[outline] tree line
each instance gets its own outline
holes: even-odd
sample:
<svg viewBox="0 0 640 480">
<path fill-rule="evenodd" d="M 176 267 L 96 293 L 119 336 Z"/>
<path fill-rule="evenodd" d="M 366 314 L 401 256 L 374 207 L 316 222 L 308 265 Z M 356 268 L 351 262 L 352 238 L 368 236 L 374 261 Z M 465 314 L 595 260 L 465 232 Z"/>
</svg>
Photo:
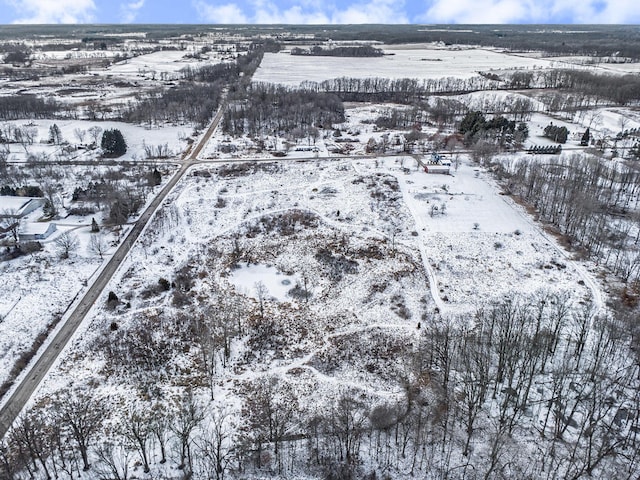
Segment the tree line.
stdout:
<svg viewBox="0 0 640 480">
<path fill-rule="evenodd" d="M 618 164 L 614 166 L 596 156 L 572 155 L 567 157 L 555 158 L 544 163 L 524 161 L 517 162 L 512 166 L 500 163 L 501 168 L 498 173 L 508 192 L 520 197 L 533 207 L 541 220 L 554 226 L 566 239 L 572 247 L 580 250 L 606 264 L 626 282 L 635 283 L 640 279 L 640 253 L 638 249 L 640 218 L 636 213 L 640 199 L 640 171 L 632 164 Z"/>
<path fill-rule="evenodd" d="M 155 124 L 168 122 L 173 123 L 194 122 L 200 127 L 204 127 L 217 111 L 223 90 L 227 88 L 233 89 L 239 88 L 242 83 L 248 81 L 260 62 L 264 51 L 259 45 L 252 45 L 251 49 L 244 55 L 239 56 L 235 62 L 204 66 L 197 68 L 187 67 L 181 71 L 182 78 L 177 85 L 170 88 L 160 88 L 148 93 L 141 94 L 121 113 L 123 121 Z"/>
<path fill-rule="evenodd" d="M 384 50 L 368 45 L 364 45 L 362 46 L 342 46 L 326 48 L 319 46 L 314 46 L 308 49 L 297 47 L 291 49 L 291 55 L 305 56 L 321 56 L 344 57 L 379 57 L 384 56 Z"/>
</svg>

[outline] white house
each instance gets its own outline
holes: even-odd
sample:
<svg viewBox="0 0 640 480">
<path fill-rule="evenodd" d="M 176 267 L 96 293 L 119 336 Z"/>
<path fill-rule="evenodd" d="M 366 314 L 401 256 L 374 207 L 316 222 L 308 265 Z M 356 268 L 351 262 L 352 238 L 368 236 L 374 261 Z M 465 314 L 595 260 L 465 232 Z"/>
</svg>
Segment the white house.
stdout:
<svg viewBox="0 0 640 480">
<path fill-rule="evenodd" d="M 0 217 L 7 218 L 20 218 L 45 205 L 45 199 L 40 197 L 1 196 L 0 197 Z"/>
<path fill-rule="evenodd" d="M 53 233 L 57 230 L 56 224 L 51 222 L 44 223 L 25 223 L 21 228 L 18 234 L 20 241 L 30 241 L 43 240 L 49 237 Z"/>
</svg>

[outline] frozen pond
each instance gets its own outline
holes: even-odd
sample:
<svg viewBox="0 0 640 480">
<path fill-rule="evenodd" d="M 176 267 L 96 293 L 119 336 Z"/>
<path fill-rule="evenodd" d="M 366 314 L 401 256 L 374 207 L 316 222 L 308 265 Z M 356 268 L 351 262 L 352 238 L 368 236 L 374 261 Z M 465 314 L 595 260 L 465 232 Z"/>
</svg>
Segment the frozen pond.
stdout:
<svg viewBox="0 0 640 480">
<path fill-rule="evenodd" d="M 258 300 L 257 285 L 261 283 L 266 289 L 266 296 L 281 301 L 288 301 L 288 293 L 296 284 L 296 277 L 292 275 L 286 275 L 279 271 L 275 267 L 259 264 L 244 266 L 233 271 L 229 278 L 230 282 L 235 286 L 237 291 Z"/>
</svg>

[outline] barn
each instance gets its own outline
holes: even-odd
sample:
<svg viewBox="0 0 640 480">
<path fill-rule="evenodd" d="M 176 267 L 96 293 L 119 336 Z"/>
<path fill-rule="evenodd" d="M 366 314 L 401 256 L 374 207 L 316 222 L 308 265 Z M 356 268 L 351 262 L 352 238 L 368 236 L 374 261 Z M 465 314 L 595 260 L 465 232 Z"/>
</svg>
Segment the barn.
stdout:
<svg viewBox="0 0 640 480">
<path fill-rule="evenodd" d="M 443 165 L 437 164 L 427 164 L 429 165 L 425 165 L 424 169 L 426 173 L 435 174 L 444 174 L 449 175 L 450 173 L 450 166 Z"/>
</svg>

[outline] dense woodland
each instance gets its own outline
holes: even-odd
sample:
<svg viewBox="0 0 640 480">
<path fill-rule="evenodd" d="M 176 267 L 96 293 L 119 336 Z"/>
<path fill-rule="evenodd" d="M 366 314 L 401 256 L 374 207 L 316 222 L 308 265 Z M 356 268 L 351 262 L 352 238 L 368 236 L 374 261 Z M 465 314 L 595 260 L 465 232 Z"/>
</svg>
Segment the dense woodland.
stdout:
<svg viewBox="0 0 640 480">
<path fill-rule="evenodd" d="M 253 137 L 282 132 L 295 132 L 297 137 L 318 137 L 319 132 L 318 128 L 330 128 L 333 124 L 345 122 L 344 107 L 339 97 L 331 94 L 302 90 L 291 90 L 279 85 L 253 85 L 236 100 L 230 100 L 230 107 L 226 110 L 222 124 L 224 132 L 236 136 L 247 134 Z"/>
<path fill-rule="evenodd" d="M 161 472 L 168 468 L 189 477 L 222 479 L 256 475 L 294 475 L 299 471 L 329 479 L 372 478 L 414 475 L 423 478 L 522 478 L 579 479 L 596 473 L 601 478 L 635 478 L 639 468 L 638 359 L 628 356 L 631 341 L 625 321 L 596 315 L 589 304 L 571 306 L 566 299 L 541 292 L 529 298 L 508 298 L 480 309 L 471 318 L 426 318 L 424 331 L 416 337 L 390 337 L 374 330 L 361 339 L 343 338 L 350 343 L 349 353 L 364 363 L 374 362 L 370 373 L 397 381 L 401 396 L 385 400 L 348 387 L 326 404 L 310 404 L 293 379 L 266 375 L 239 384 L 236 390 L 243 403 L 240 416 L 215 398 L 216 385 L 206 381 L 240 365 L 229 359 L 230 346 L 247 335 L 258 357 L 283 340 L 277 330 L 254 329 L 252 318 L 262 315 L 257 308 L 234 298 L 217 297 L 205 312 L 182 294 L 191 288 L 186 272 L 178 273 L 173 282 L 161 281 L 151 296 L 172 289 L 174 297 L 181 297 L 180 310 L 147 317 L 121 328 L 116 318 L 93 349 L 105 356 L 104 376 L 136 386 L 138 400 L 126 407 L 87 389 L 66 391 L 44 400 L 20 417 L 16 427 L 0 446 L 0 463 L 4 478 L 51 477 L 73 478 L 88 469 L 101 479 L 125 479 L 140 475 L 129 468 L 132 462 L 145 472 Z M 181 378 L 191 386 L 166 398 L 162 385 L 171 378 Z M 172 353 L 196 348 L 189 376 Z M 342 361 L 339 354 L 314 363 L 313 367 L 328 373 Z"/>
<path fill-rule="evenodd" d="M 636 289 L 640 280 L 640 250 L 638 249 L 640 218 L 637 214 L 640 190 L 640 170 L 635 162 L 613 165 L 608 161 L 596 156 L 572 155 L 562 158 L 549 160 L 545 162 L 517 162 L 510 167 L 508 161 L 501 165 L 500 174 L 508 192 L 520 197 L 533 207 L 541 220 L 554 226 L 565 238 L 569 244 L 610 267 L 613 273 Z"/>
</svg>

